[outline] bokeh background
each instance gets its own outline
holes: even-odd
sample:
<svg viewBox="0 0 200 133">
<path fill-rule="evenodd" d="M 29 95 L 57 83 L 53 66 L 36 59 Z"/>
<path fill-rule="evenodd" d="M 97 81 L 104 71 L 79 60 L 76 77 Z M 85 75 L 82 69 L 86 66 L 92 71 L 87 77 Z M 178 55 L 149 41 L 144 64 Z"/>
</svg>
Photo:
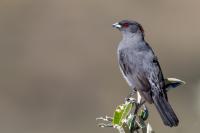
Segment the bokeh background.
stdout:
<svg viewBox="0 0 200 133">
<path fill-rule="evenodd" d="M 169 92 L 170 101 L 180 120 L 180 127 L 172 128 L 165 127 L 153 106 L 149 105 L 150 111 L 150 123 L 157 133 L 178 133 L 199 132 L 200 126 L 200 34 L 200 2 L 196 0 L 90 0 L 1 0 L 0 3 L 0 132 L 3 133 L 109 133 L 117 133 L 117 130 L 97 128 L 95 118 L 107 115 L 111 116 L 117 105 L 123 103 L 124 99 L 129 93 L 129 88 L 122 77 L 118 67 L 116 53 L 117 45 L 121 38 L 120 33 L 110 27 L 113 23 L 122 19 L 132 19 L 141 23 L 145 29 L 146 39 L 154 49 L 159 59 L 164 73 L 166 77 L 175 77 L 186 81 L 187 84 Z"/>
</svg>

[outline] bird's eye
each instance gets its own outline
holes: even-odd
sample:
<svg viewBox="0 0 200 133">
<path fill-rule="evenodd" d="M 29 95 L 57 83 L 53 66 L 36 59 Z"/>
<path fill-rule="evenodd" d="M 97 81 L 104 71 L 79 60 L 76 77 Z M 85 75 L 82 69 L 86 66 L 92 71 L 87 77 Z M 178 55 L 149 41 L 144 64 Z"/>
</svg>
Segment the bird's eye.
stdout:
<svg viewBox="0 0 200 133">
<path fill-rule="evenodd" d="M 129 23 L 125 23 L 121 26 L 124 28 L 125 28 L 129 27 Z"/>
</svg>

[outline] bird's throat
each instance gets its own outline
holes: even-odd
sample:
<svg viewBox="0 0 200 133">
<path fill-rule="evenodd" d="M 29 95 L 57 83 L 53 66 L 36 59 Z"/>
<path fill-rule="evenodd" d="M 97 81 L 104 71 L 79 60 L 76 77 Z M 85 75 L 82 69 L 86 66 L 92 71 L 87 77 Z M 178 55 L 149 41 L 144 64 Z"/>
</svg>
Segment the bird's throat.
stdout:
<svg viewBox="0 0 200 133">
<path fill-rule="evenodd" d="M 130 44 L 137 43 L 144 40 L 144 38 L 142 34 L 128 33 L 123 33 L 122 36 L 123 36 L 122 41 L 124 42 L 128 42 Z"/>
</svg>

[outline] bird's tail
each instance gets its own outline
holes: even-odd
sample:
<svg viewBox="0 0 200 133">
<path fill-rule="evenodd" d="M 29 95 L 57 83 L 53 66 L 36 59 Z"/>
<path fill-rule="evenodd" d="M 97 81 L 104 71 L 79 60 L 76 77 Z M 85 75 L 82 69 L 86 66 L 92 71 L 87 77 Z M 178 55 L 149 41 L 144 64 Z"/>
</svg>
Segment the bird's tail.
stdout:
<svg viewBox="0 0 200 133">
<path fill-rule="evenodd" d="M 153 100 L 156 107 L 162 119 L 164 124 L 171 127 L 176 126 L 178 125 L 179 121 L 176 115 L 171 106 L 165 97 L 158 95 L 154 96 L 153 95 Z"/>
</svg>

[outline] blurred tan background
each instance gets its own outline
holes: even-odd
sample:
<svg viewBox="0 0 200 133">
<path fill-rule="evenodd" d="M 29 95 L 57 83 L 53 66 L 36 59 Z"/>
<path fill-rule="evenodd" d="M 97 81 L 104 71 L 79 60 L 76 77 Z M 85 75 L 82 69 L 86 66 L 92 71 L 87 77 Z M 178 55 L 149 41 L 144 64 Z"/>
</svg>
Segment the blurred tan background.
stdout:
<svg viewBox="0 0 200 133">
<path fill-rule="evenodd" d="M 102 129 L 97 127 L 95 119 L 96 117 L 108 115 L 112 116 L 113 111 L 118 104 L 122 104 L 130 89 L 122 77 L 117 64 L 116 53 L 117 45 L 121 38 L 120 33 L 110 27 L 113 23 L 122 19 L 132 19 L 140 22 L 145 29 L 146 39 L 154 49 L 160 61 L 164 73 L 166 77 L 175 77 L 186 81 L 187 84 L 169 92 L 170 101 L 180 120 L 180 125 L 176 128 L 169 128 L 164 126 L 159 116 L 153 106 L 149 106 L 150 110 L 150 123 L 157 133 L 179 133 L 198 132 L 200 128 L 200 36 L 200 2 L 196 0 L 110 0 L 0 0 L 0 132 L 3 133 L 104 133 L 117 133 L 117 131 L 112 129 Z"/>
</svg>

